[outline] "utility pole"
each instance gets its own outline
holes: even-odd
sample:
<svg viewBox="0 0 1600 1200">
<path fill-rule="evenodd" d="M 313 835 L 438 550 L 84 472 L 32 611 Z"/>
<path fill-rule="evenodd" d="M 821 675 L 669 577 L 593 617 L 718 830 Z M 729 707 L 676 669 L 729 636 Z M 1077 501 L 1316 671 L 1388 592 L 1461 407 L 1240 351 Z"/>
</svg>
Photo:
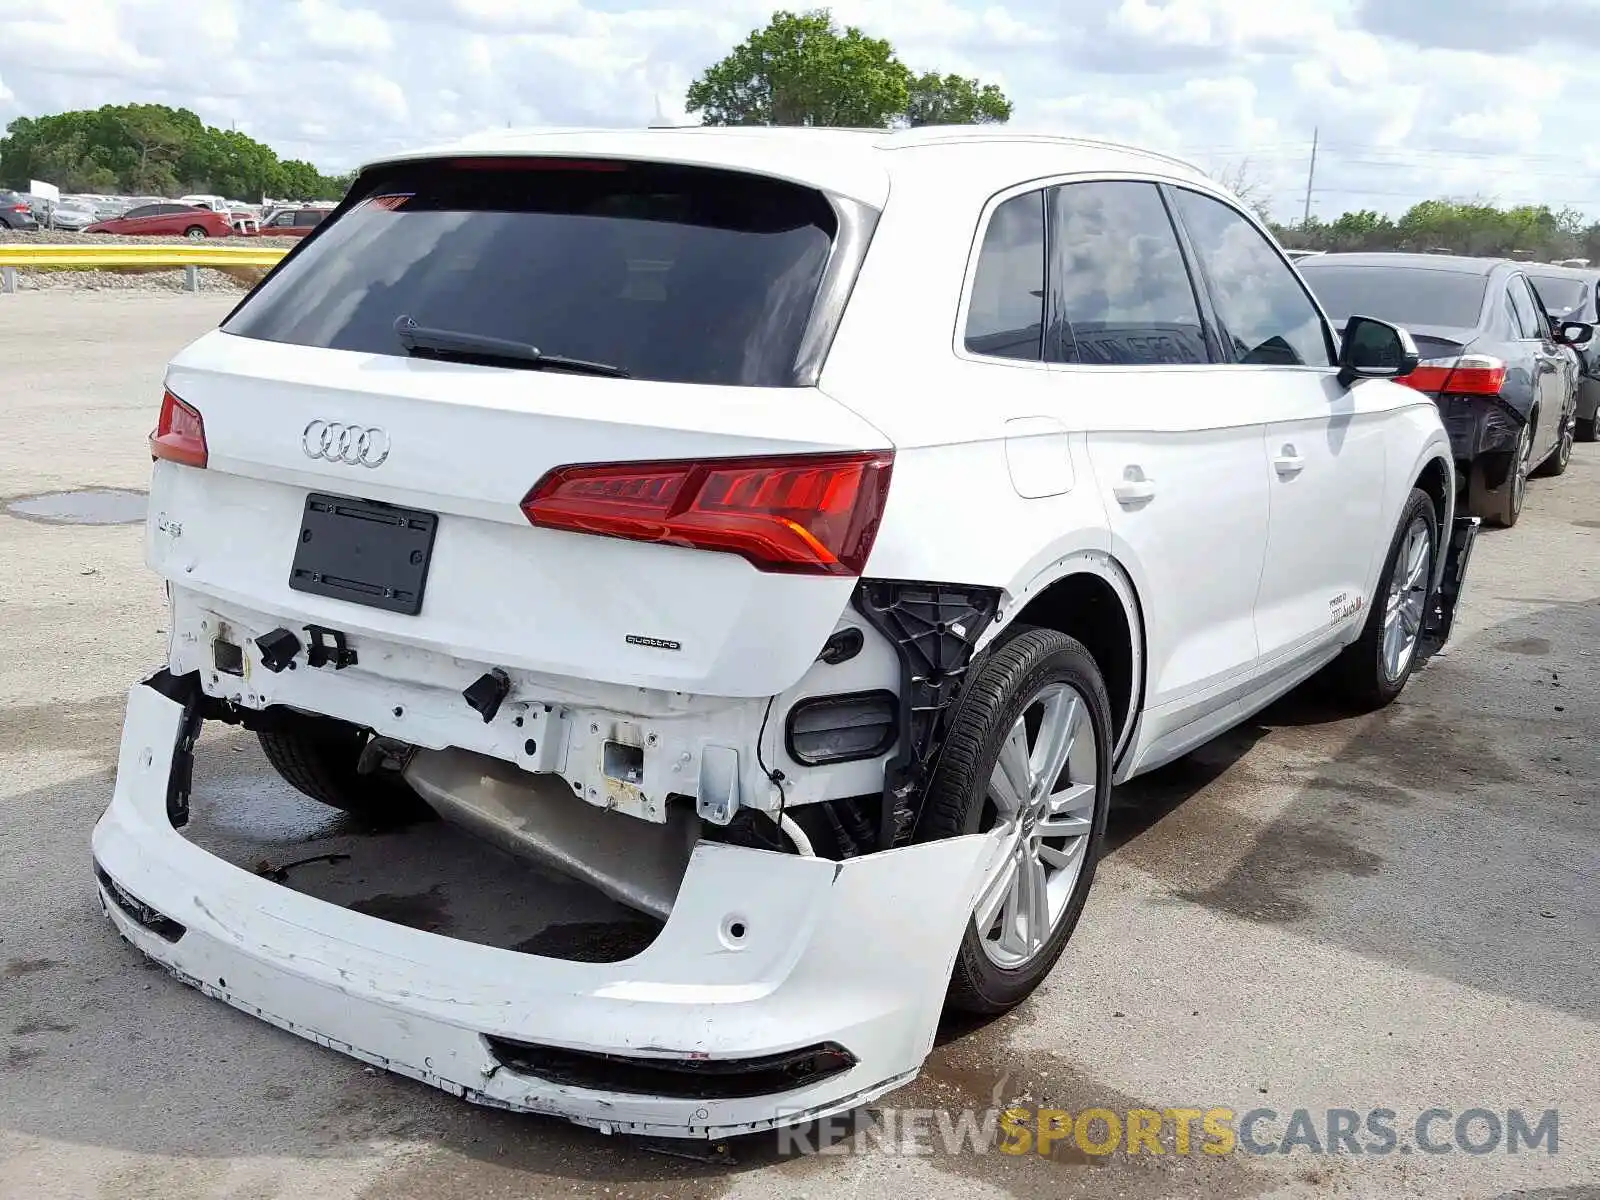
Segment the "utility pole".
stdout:
<svg viewBox="0 0 1600 1200">
<path fill-rule="evenodd" d="M 1303 228 L 1309 225 L 1318 143 L 1319 130 L 1314 126 L 1313 143 L 1311 153 L 1304 207 Z"/>
</svg>

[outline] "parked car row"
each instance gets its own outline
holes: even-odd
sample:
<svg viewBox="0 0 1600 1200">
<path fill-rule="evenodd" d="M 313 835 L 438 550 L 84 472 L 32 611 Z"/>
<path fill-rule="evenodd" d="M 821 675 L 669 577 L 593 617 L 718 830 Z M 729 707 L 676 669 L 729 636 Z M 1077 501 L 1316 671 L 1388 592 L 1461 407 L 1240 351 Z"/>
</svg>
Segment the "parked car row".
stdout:
<svg viewBox="0 0 1600 1200">
<path fill-rule="evenodd" d="M 1331 317 L 1340 325 L 1356 315 L 1378 318 L 1406 328 L 1415 340 L 1421 362 L 1402 382 L 1433 397 L 1450 438 L 1461 508 L 1491 524 L 1508 528 L 1519 520 L 1529 477 L 1561 475 L 1568 467 L 1574 440 L 1594 441 L 1596 404 L 1600 397 L 1600 345 L 1594 341 L 1600 271 L 1460 256 L 1384 253 L 1328 253 L 1301 259 L 1296 265 Z"/>
<path fill-rule="evenodd" d="M 42 229 L 141 236 L 184 236 L 193 238 L 255 235 L 272 225 L 271 236 L 303 236 L 319 223 L 334 206 L 323 202 L 296 204 L 281 202 L 249 205 L 212 194 L 190 194 L 173 200 L 157 197 L 65 196 L 54 200 L 18 192 L 0 190 L 0 229 L 27 231 Z"/>
</svg>

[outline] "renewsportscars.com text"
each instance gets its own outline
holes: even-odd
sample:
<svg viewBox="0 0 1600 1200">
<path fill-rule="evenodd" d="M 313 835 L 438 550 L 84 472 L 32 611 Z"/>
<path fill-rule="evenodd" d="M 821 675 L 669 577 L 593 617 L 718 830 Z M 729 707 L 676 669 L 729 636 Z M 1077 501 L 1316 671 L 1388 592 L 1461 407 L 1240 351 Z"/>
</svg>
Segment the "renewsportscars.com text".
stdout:
<svg viewBox="0 0 1600 1200">
<path fill-rule="evenodd" d="M 961 1154 L 1052 1155 L 1070 1151 L 1094 1156 L 1187 1155 L 1406 1155 L 1559 1153 L 1559 1110 L 1431 1108 L 1408 1116 L 1383 1107 L 1365 1110 L 1342 1108 L 1288 1110 L 1177 1107 L 1117 1110 L 1097 1106 L 1076 1111 L 1012 1106 L 1004 1109 L 952 1111 L 941 1109 L 878 1109 L 866 1129 L 841 1116 L 778 1130 L 780 1154 L 852 1154 L 870 1149 L 904 1155 Z"/>
</svg>

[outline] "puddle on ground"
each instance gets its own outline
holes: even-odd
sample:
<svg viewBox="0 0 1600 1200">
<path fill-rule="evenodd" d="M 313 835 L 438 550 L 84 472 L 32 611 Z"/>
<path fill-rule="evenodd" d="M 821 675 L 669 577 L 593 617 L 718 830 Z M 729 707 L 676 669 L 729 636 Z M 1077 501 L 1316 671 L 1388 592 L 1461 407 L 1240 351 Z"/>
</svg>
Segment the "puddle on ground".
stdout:
<svg viewBox="0 0 1600 1200">
<path fill-rule="evenodd" d="M 13 500 L 6 507 L 11 515 L 31 520 L 55 524 L 109 525 L 142 523 L 145 519 L 149 497 L 143 492 L 113 489 L 82 489 L 73 491 L 49 493 Z"/>
</svg>

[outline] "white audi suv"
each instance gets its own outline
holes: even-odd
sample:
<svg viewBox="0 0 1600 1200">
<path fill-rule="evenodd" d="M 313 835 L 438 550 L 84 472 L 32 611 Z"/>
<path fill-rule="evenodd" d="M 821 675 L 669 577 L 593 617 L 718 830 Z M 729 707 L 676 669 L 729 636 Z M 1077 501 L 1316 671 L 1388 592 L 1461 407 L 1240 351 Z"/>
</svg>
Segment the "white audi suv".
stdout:
<svg viewBox="0 0 1600 1200">
<path fill-rule="evenodd" d="M 369 164 L 339 207 L 221 322 L 171 361 L 154 435 L 147 561 L 168 582 L 172 620 L 166 664 L 131 690 L 114 797 L 92 838 L 100 895 L 122 935 L 189 984 L 300 1035 L 471 1099 L 622 1131 L 710 1138 L 819 1117 L 857 1105 L 914 1077 L 945 1008 L 997 1014 L 1035 990 L 1067 946 L 1095 874 L 1112 785 L 1180 756 L 1319 672 L 1354 706 L 1381 707 L 1447 638 L 1477 523 L 1454 515 L 1450 446 L 1429 397 L 1393 382 L 1417 363 L 1406 332 L 1359 316 L 1335 331 L 1263 225 L 1195 167 L 1101 142 L 991 130 L 705 129 L 504 134 Z M 193 742 L 208 721 L 254 730 L 276 771 L 308 795 L 381 823 L 427 807 L 654 919 L 655 939 L 624 962 L 571 961 L 404 928 L 234 868 L 187 839 Z"/>
</svg>

